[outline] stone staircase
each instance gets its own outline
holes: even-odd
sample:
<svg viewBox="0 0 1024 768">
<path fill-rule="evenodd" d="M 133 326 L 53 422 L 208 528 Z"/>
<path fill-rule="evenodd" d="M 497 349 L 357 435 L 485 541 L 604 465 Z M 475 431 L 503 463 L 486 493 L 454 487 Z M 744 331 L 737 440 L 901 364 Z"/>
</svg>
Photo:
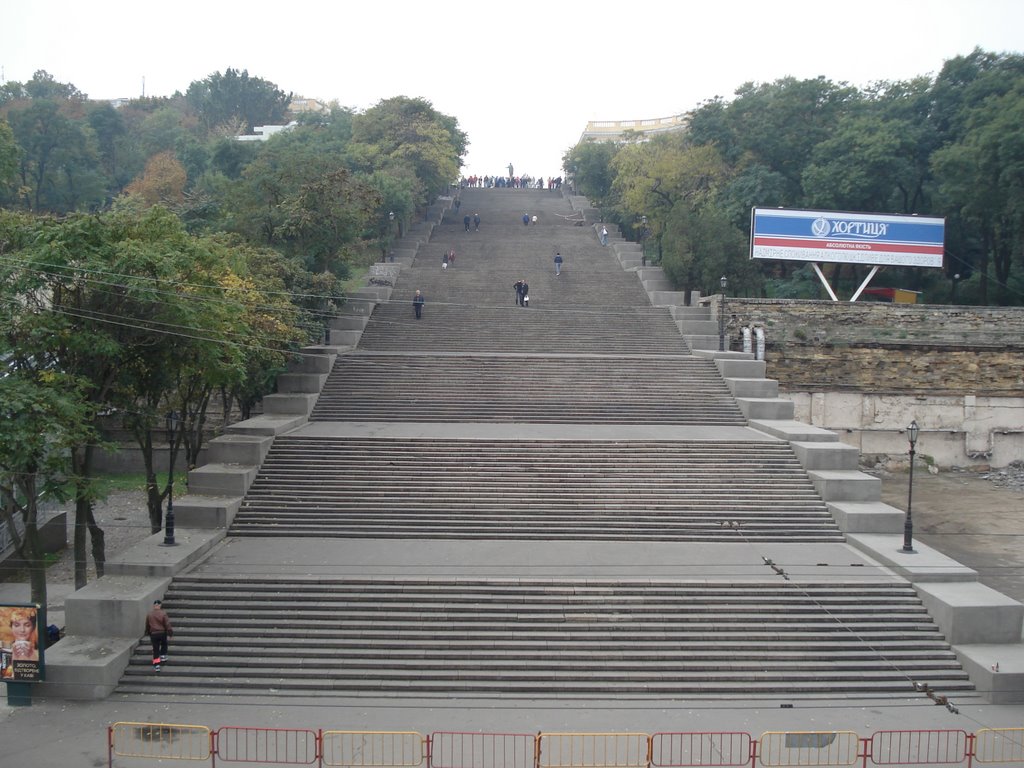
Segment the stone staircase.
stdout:
<svg viewBox="0 0 1024 768">
<path fill-rule="evenodd" d="M 246 578 L 198 575 L 178 577 L 164 599 L 178 626 L 171 658 L 155 685 L 145 649 L 139 647 L 119 691 L 193 695 L 258 694 L 272 691 L 275 696 L 402 695 L 474 696 L 675 697 L 785 698 L 810 694 L 838 697 L 908 695 L 922 682 L 945 692 L 969 693 L 972 687 L 911 586 L 890 581 L 789 584 L 595 580 L 359 579 L 315 577 Z"/>
<path fill-rule="evenodd" d="M 740 535 L 747 540 L 786 541 L 840 541 L 840 531 L 787 444 L 766 442 L 517 441 L 317 438 L 279 437 L 246 497 L 230 531 L 234 535 L 399 538 L 712 541 Z"/>
<path fill-rule="evenodd" d="M 313 421 L 485 422 L 719 425 L 744 425 L 746 420 L 712 360 L 693 357 L 587 356 L 498 355 L 372 354 L 356 352 L 339 356 L 310 416 Z"/>
<path fill-rule="evenodd" d="M 646 268 L 636 247 L 617 238 L 602 248 L 592 226 L 574 226 L 571 200 L 540 190 L 465 190 L 460 214 L 439 211 L 386 266 L 389 283 L 357 292 L 334 322 L 322 355 L 312 353 L 279 381 L 279 393 L 264 400 L 265 415 L 211 443 L 212 465 L 189 474 L 194 500 L 180 503 L 188 524 L 230 526 L 226 545 L 160 591 L 177 625 L 171 661 L 158 676 L 149 669 L 146 648 L 136 649 L 118 691 L 165 694 L 601 697 L 907 697 L 923 682 L 942 692 L 970 692 L 973 687 L 912 586 L 847 547 L 833 513 L 865 528 L 892 523 L 890 512 L 861 508 L 876 490 L 835 435 L 792 422 L 792 404 L 779 399 L 775 383 L 764 379 L 764 362 L 719 352 L 709 308 L 679 307 L 659 271 Z M 804 578 L 791 580 L 766 553 L 806 545 L 786 553 L 805 565 Z M 654 577 L 657 557 L 704 571 L 691 579 Z M 530 283 L 530 308 L 514 307 L 511 283 L 524 278 Z M 542 551 L 562 565 L 573 551 L 574 564 L 539 570 L 531 567 Z M 423 320 L 415 321 L 410 303 L 417 287 L 427 296 Z M 518 565 L 507 574 L 498 561 L 478 559 L 495 548 Z M 465 232 L 461 215 L 481 215 L 481 230 Z M 441 255 L 454 247 L 456 266 L 441 270 Z M 733 577 L 713 566 L 739 558 Z M 562 275 L 554 276 L 554 251 L 566 258 Z M 538 225 L 522 226 L 522 213 L 538 214 Z"/>
</svg>

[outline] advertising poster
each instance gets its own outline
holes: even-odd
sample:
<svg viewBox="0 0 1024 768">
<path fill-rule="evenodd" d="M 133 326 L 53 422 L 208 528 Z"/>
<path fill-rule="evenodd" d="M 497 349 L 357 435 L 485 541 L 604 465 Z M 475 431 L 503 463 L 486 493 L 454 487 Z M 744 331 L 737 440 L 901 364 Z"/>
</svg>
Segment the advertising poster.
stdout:
<svg viewBox="0 0 1024 768">
<path fill-rule="evenodd" d="M 40 612 L 36 605 L 20 605 L 0 604 L 0 681 L 36 681 L 40 679 L 40 671 L 42 659 L 42 649 L 39 638 L 40 630 L 39 626 Z"/>
<path fill-rule="evenodd" d="M 751 259 L 757 259 L 939 268 L 943 265 L 945 219 L 917 216 L 781 209 L 754 208 L 752 212 L 751 239 Z"/>
</svg>

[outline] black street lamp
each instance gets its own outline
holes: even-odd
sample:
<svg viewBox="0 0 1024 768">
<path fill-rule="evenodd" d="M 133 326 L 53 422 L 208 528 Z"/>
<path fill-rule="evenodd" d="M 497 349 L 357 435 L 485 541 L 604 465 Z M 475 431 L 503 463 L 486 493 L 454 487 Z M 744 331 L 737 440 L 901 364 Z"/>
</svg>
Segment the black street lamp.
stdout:
<svg viewBox="0 0 1024 768">
<path fill-rule="evenodd" d="M 174 410 L 166 413 L 165 422 L 168 440 L 168 463 L 169 475 L 168 502 L 164 525 L 165 535 L 163 546 L 175 546 L 175 524 L 173 506 L 173 487 L 174 483 L 173 470 L 174 440 L 176 435 L 178 420 L 178 415 Z"/>
<path fill-rule="evenodd" d="M 723 275 L 720 279 L 720 284 L 722 295 L 720 302 L 719 321 L 719 351 L 723 352 L 726 350 L 725 337 L 725 310 L 726 296 L 727 278 Z"/>
<path fill-rule="evenodd" d="M 907 428 L 907 434 L 909 442 L 909 453 L 910 461 L 908 491 L 908 498 L 904 529 L 904 539 L 902 551 L 906 553 L 914 553 L 915 551 L 912 546 L 912 536 L 913 532 L 912 515 L 912 498 L 913 478 L 916 442 L 918 438 L 919 430 L 916 420 L 912 420 L 911 424 Z"/>
</svg>

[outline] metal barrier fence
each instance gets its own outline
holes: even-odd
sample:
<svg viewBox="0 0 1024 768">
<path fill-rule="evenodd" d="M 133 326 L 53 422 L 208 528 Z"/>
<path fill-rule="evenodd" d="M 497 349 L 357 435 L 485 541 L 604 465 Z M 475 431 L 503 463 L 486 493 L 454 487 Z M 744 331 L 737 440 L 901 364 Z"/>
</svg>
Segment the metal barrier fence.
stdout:
<svg viewBox="0 0 1024 768">
<path fill-rule="evenodd" d="M 108 766 L 118 757 L 118 768 L 147 765 L 150 760 L 210 761 L 211 766 L 222 763 L 335 766 L 346 768 L 739 768 L 773 768 L 901 766 L 905 768 L 928 768 L 932 766 L 1024 766 L 1024 728 L 980 729 L 975 735 L 959 729 L 878 731 L 864 738 L 851 731 L 769 731 L 756 738 L 746 732 L 608 733 L 478 733 L 437 731 L 426 737 L 414 731 L 357 731 L 267 728 L 229 726 L 213 731 L 204 726 L 160 723 L 118 722 L 108 727 Z"/>
</svg>

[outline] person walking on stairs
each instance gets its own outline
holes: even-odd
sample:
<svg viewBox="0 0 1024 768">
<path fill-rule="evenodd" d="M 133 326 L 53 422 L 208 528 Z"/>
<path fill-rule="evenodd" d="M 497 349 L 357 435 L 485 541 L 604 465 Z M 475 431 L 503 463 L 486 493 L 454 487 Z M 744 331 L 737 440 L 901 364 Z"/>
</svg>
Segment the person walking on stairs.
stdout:
<svg viewBox="0 0 1024 768">
<path fill-rule="evenodd" d="M 515 293 L 515 304 L 521 306 L 522 302 L 524 281 L 520 279 L 515 282 L 513 286 Z"/>
<path fill-rule="evenodd" d="M 162 600 L 155 600 L 151 609 L 145 618 L 145 633 L 150 639 L 152 647 L 152 662 L 153 670 L 159 672 L 162 663 L 167 661 L 168 655 L 168 640 L 173 634 L 173 629 L 167 613 L 162 608 Z"/>
<path fill-rule="evenodd" d="M 560 254 L 560 252 L 556 252 L 554 257 L 555 271 L 556 276 L 560 275 L 563 259 Z"/>
<path fill-rule="evenodd" d="M 479 227 L 481 222 L 481 219 L 479 213 L 475 213 L 473 217 L 473 222 L 475 231 L 479 231 Z M 467 230 L 468 232 L 468 225 Z"/>
<path fill-rule="evenodd" d="M 529 213 L 524 213 L 522 217 L 522 221 L 524 225 L 528 226 L 530 222 L 530 218 L 528 214 Z"/>
<path fill-rule="evenodd" d="M 424 297 L 418 288 L 413 299 L 413 305 L 416 319 L 421 319 L 421 314 L 425 301 Z"/>
<path fill-rule="evenodd" d="M 469 215 L 470 214 L 466 214 L 463 219 L 464 226 L 466 232 L 470 232 L 470 225 L 471 219 Z"/>
<path fill-rule="evenodd" d="M 527 281 L 523 278 L 521 289 L 521 306 L 525 307 L 529 307 L 529 287 Z"/>
</svg>

